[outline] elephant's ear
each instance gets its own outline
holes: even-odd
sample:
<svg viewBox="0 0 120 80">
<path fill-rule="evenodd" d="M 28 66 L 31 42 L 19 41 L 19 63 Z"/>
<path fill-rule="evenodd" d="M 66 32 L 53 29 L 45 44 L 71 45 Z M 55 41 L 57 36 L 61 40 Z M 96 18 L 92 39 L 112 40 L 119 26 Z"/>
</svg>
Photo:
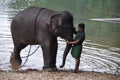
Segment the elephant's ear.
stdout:
<svg viewBox="0 0 120 80">
<path fill-rule="evenodd" d="M 52 19 L 53 19 L 58 16 L 61 16 L 61 14 L 59 13 L 55 13 L 57 14 L 54 14 L 51 16 L 46 20 L 46 24 L 49 24 L 47 25 L 52 26 L 52 25 L 51 22 L 52 24 Z M 58 23 L 60 27 L 62 25 L 62 21 L 60 17 L 58 19 Z"/>
</svg>

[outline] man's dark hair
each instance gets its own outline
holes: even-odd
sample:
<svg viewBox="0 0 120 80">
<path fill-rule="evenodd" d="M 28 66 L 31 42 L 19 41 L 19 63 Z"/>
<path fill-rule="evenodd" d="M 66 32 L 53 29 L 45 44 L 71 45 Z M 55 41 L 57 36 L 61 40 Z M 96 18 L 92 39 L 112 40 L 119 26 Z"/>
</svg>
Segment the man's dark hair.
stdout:
<svg viewBox="0 0 120 80">
<path fill-rule="evenodd" d="M 85 28 L 85 24 L 83 23 L 81 23 L 77 25 L 79 26 L 79 27 L 83 29 Z"/>
</svg>

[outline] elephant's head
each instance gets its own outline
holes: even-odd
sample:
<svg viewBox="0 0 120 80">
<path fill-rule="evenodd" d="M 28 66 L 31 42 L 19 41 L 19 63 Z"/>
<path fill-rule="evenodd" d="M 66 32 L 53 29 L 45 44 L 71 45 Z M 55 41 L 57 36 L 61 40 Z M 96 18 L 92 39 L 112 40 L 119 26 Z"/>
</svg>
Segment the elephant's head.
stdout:
<svg viewBox="0 0 120 80">
<path fill-rule="evenodd" d="M 49 17 L 46 22 L 49 26 L 50 30 L 52 31 L 55 36 L 59 36 L 65 39 L 66 40 L 67 40 L 71 41 L 73 38 L 73 16 L 68 12 L 64 12 L 60 13 L 56 13 Z"/>
<path fill-rule="evenodd" d="M 62 13 L 57 13 L 51 16 L 46 22 L 49 26 L 51 31 L 52 31 L 55 36 L 59 36 L 65 39 L 65 40 L 72 41 L 73 39 L 73 16 L 68 12 L 60 12 Z M 72 45 L 67 44 L 63 55 L 63 61 L 61 67 L 62 68 L 63 67 L 65 63 L 66 57 Z"/>
</svg>

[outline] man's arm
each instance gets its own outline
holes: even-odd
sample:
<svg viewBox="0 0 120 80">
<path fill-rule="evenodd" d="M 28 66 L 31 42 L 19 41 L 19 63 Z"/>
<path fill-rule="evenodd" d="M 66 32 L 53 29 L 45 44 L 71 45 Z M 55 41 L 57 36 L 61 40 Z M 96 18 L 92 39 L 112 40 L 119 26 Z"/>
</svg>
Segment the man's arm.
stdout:
<svg viewBox="0 0 120 80">
<path fill-rule="evenodd" d="M 70 41 L 72 42 L 66 41 L 68 45 L 69 44 L 75 44 L 79 43 L 79 40 L 75 40 L 77 41 Z"/>
</svg>

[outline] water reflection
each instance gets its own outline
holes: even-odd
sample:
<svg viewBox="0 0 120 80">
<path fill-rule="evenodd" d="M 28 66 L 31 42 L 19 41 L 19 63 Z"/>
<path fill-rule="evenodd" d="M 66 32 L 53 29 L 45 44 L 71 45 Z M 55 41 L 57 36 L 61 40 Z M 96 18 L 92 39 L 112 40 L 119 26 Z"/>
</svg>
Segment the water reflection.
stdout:
<svg viewBox="0 0 120 80">
<path fill-rule="evenodd" d="M 103 22 L 97 22 L 91 21 L 88 19 L 94 18 L 113 17 L 120 17 L 118 8 L 119 6 L 117 1 L 111 0 L 106 4 L 103 0 L 99 0 L 97 3 L 100 3 L 96 5 L 96 3 L 94 0 L 69 0 L 69 2 L 66 1 L 68 0 L 58 0 L 60 1 L 54 0 L 50 1 L 46 0 L 2 0 L 0 3 L 0 29 L 0 69 L 6 69 L 4 70 L 10 69 L 9 59 L 12 51 L 13 49 L 13 43 L 11 38 L 10 29 L 10 24 L 13 17 L 20 11 L 24 9 L 29 6 L 33 5 L 38 6 L 45 7 L 59 11 L 62 11 L 67 10 L 74 14 L 74 22 L 76 27 L 79 22 L 85 22 L 86 26 L 86 32 L 87 38 L 85 42 L 84 43 L 83 53 L 81 59 L 81 61 L 80 70 L 89 71 L 107 72 L 110 73 L 120 74 L 120 41 L 119 43 L 120 37 L 120 31 L 119 33 L 120 28 L 120 24 L 107 23 Z M 28 61 L 26 65 L 21 69 L 32 68 L 42 69 L 43 64 L 42 51 L 40 47 L 39 49 L 34 55 L 30 56 Z M 60 40 L 59 43 L 58 53 L 57 58 L 57 66 L 61 65 L 60 64 L 64 48 L 65 42 Z M 67 58 L 67 62 L 65 68 L 63 69 L 73 69 L 74 67 L 74 60 L 71 56 L 70 53 Z M 28 55 L 27 54 L 29 47 L 28 45 L 28 47 L 24 49 L 21 53 L 21 57 L 22 56 Z M 32 51 L 37 47 L 35 46 L 33 46 Z M 25 60 L 25 58 L 24 57 L 23 60 L 23 64 Z M 103 5 L 105 6 L 100 6 Z"/>
</svg>

